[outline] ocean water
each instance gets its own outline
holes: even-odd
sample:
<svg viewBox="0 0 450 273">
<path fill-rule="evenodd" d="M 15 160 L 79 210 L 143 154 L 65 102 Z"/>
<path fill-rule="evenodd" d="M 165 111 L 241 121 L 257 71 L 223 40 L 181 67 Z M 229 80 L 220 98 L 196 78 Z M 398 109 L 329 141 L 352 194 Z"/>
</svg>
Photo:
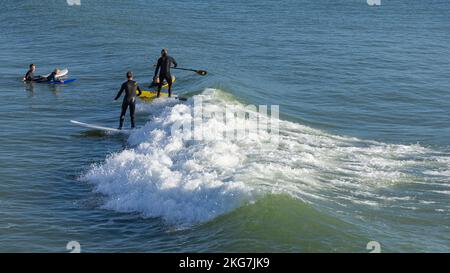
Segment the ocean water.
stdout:
<svg viewBox="0 0 450 273">
<path fill-rule="evenodd" d="M 450 16 L 450 2 L 443 0 L 382 1 L 381 6 L 371 7 L 364 0 L 320 1 L 289 0 L 209 1 L 105 1 L 81 0 L 81 6 L 68 6 L 65 0 L 23 1 L 1 0 L 0 19 L 0 252 L 67 252 L 68 241 L 78 241 L 83 252 L 366 252 L 368 241 L 378 241 L 383 252 L 450 252 Z M 248 105 L 279 105 L 279 147 L 268 151 L 261 139 L 221 140 L 210 138 L 189 141 L 172 132 L 172 125 L 191 119 L 194 101 L 202 97 L 205 109 L 217 109 L 231 104 L 242 110 Z M 112 101 L 128 69 L 133 70 L 139 83 L 147 84 L 153 73 L 153 65 L 162 47 L 167 47 L 180 66 L 208 70 L 208 75 L 203 77 L 190 72 L 172 71 L 178 77 L 173 92 L 189 99 L 185 101 L 161 99 L 150 102 L 138 101 L 137 122 L 140 128 L 128 136 L 106 134 L 71 125 L 70 119 L 117 127 L 120 103 Z M 76 82 L 67 86 L 31 85 L 20 81 L 29 63 L 37 63 L 37 74 L 45 74 L 57 67 L 69 69 Z M 224 120 L 212 115 L 205 121 L 204 128 L 224 128 Z"/>
</svg>

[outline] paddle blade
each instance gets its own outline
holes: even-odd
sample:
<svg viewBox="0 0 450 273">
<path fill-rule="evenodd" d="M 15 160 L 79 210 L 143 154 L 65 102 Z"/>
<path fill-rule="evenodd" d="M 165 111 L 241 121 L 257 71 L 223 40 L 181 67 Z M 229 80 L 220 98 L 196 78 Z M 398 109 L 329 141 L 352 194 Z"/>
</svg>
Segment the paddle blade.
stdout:
<svg viewBox="0 0 450 273">
<path fill-rule="evenodd" d="M 202 76 L 203 76 L 207 75 L 207 71 L 203 70 L 197 70 L 196 73 Z"/>
</svg>

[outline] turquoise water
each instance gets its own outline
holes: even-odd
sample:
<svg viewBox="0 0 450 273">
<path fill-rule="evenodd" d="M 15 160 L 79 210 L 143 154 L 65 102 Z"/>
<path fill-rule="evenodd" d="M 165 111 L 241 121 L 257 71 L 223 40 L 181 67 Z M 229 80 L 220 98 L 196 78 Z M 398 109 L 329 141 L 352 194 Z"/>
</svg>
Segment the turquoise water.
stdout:
<svg viewBox="0 0 450 273">
<path fill-rule="evenodd" d="M 449 1 L 383 1 L 380 7 L 369 7 L 364 0 L 340 1 L 232 1 L 212 3 L 205 1 L 107 1 L 81 0 L 81 6 L 68 6 L 64 0 L 34 1 L 3 1 L 0 16 L 0 110 L 0 252 L 66 252 L 66 242 L 77 240 L 85 252 L 115 252 L 119 251 L 170 252 L 260 251 L 293 252 L 365 252 L 368 241 L 377 240 L 385 252 L 450 252 L 450 79 Z M 266 152 L 258 142 L 210 141 L 181 142 L 170 135 L 170 125 L 192 109 L 193 99 L 203 97 L 206 108 L 235 104 L 242 108 L 245 104 L 280 105 L 280 146 L 276 151 Z M 74 119 L 113 127 L 117 126 L 120 104 L 113 100 L 127 70 L 132 68 L 138 82 L 148 83 L 153 71 L 153 65 L 162 47 L 167 47 L 180 66 L 208 70 L 206 77 L 178 70 L 174 92 L 189 98 L 186 102 L 162 100 L 147 103 L 140 101 L 137 107 L 137 122 L 142 128 L 129 136 L 107 135 L 71 125 L 68 120 Z M 78 81 L 68 86 L 28 85 L 19 80 L 32 62 L 37 64 L 37 73 L 44 74 L 56 67 L 67 68 Z M 207 126 L 220 125 L 220 121 L 211 117 Z"/>
</svg>

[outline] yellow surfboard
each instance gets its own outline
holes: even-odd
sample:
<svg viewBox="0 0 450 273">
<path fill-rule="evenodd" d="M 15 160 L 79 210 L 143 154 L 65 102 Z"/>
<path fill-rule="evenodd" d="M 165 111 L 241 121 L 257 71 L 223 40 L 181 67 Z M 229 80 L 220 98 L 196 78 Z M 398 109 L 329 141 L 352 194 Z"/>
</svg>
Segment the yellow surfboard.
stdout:
<svg viewBox="0 0 450 273">
<path fill-rule="evenodd" d="M 156 98 L 157 94 L 157 92 L 156 90 L 152 91 L 142 90 L 142 94 L 139 97 L 143 99 L 151 99 Z M 160 92 L 160 96 L 163 97 L 167 97 L 168 95 L 168 93 L 164 92 Z"/>
<path fill-rule="evenodd" d="M 157 94 L 157 90 L 142 90 L 142 94 L 141 94 L 140 98 L 147 99 L 151 99 L 156 98 Z M 160 94 L 161 97 L 167 97 L 168 95 L 168 93 L 164 92 L 161 91 Z M 162 87 L 164 89 L 168 88 L 168 84 L 169 83 L 165 82 Z M 174 76 L 172 76 L 172 81 L 173 83 L 176 81 L 176 77 Z M 138 91 L 136 91 L 137 93 L 138 95 Z"/>
</svg>

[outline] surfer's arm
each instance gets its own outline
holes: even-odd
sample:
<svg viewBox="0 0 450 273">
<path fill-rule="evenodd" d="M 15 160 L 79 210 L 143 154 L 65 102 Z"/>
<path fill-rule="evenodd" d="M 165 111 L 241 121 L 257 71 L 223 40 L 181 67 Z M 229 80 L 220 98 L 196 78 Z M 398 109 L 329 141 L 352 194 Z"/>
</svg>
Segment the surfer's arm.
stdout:
<svg viewBox="0 0 450 273">
<path fill-rule="evenodd" d="M 142 92 L 141 88 L 138 86 L 137 87 L 138 92 L 139 92 L 137 96 L 141 96 Z"/>
<path fill-rule="evenodd" d="M 173 57 L 171 57 L 171 60 L 174 66 L 172 67 L 176 68 L 177 67 L 177 63 Z"/>
<path fill-rule="evenodd" d="M 158 72 L 161 66 L 161 58 L 159 58 L 157 64 L 154 75 L 154 77 L 155 79 L 158 74 Z"/>
<path fill-rule="evenodd" d="M 121 95 L 124 90 L 125 90 L 124 85 L 122 85 L 119 91 L 114 100 L 117 100 Z"/>
</svg>

